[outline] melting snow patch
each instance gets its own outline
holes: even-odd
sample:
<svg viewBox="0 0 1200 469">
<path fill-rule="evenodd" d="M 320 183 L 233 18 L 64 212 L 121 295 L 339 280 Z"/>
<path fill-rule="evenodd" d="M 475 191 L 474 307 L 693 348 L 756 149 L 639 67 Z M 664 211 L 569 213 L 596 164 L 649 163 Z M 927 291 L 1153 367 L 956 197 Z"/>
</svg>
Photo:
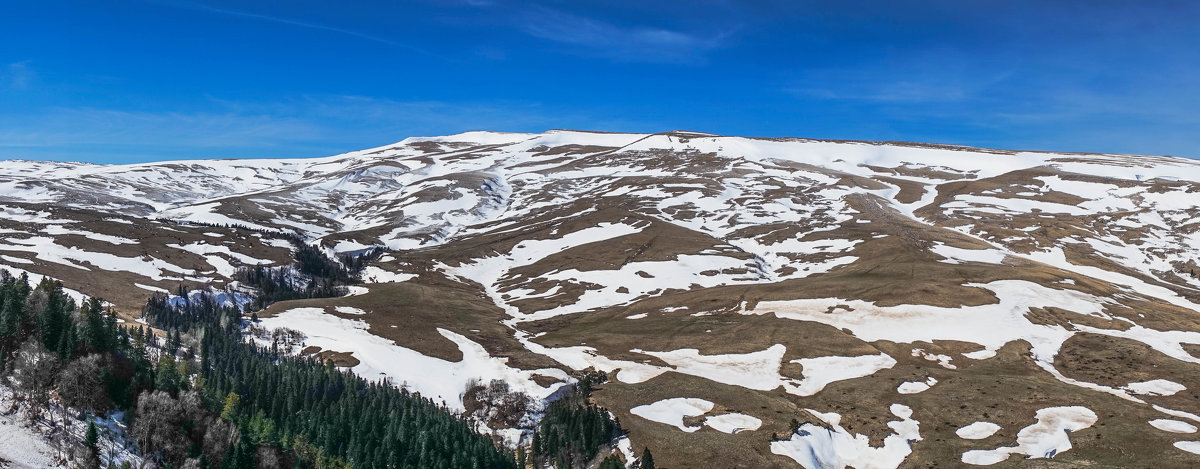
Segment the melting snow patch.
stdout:
<svg viewBox="0 0 1200 469">
<path fill-rule="evenodd" d="M 995 350 L 988 349 L 979 350 L 979 351 L 963 353 L 962 355 L 967 358 L 975 360 L 982 360 L 994 357 L 996 354 Z"/>
<path fill-rule="evenodd" d="M 1038 410 L 1036 414 L 1037 422 L 1020 430 L 1017 435 L 1017 447 L 1003 447 L 991 450 L 976 450 L 968 451 L 962 455 L 962 462 L 975 465 L 991 465 L 1004 461 L 1012 454 L 1024 454 L 1031 458 L 1052 458 L 1057 454 L 1073 448 L 1069 439 L 1069 433 L 1091 427 L 1097 420 L 1097 416 L 1091 409 L 1079 406 L 1067 406 L 1063 407 L 1051 407 Z"/>
<path fill-rule="evenodd" d="M 705 420 L 705 425 L 722 432 L 731 434 L 735 434 L 744 431 L 750 431 L 757 430 L 761 425 L 761 420 L 757 418 L 747 415 L 738 413 L 730 413 L 721 415 L 709 417 Z"/>
<path fill-rule="evenodd" d="M 616 447 L 622 454 L 624 456 L 626 463 L 626 467 L 631 467 L 638 458 L 634 454 L 631 442 L 627 435 L 619 438 L 617 442 Z"/>
<path fill-rule="evenodd" d="M 646 313 L 638 313 L 640 314 L 635 314 L 625 317 L 628 319 L 641 319 L 646 317 L 649 315 Z"/>
<path fill-rule="evenodd" d="M 5 261 L 21 264 L 34 264 L 35 262 L 22 258 L 6 255 L 0 255 L 0 259 L 2 259 Z"/>
<path fill-rule="evenodd" d="M 1005 252 L 994 249 L 965 249 L 953 247 L 939 243 L 929 249 L 932 252 L 946 259 L 940 262 L 951 264 L 961 264 L 967 262 L 974 262 L 992 264 L 1000 264 L 1006 256 Z"/>
<path fill-rule="evenodd" d="M 994 423 L 980 421 L 967 425 L 956 430 L 956 435 L 964 439 L 976 440 L 986 438 L 991 436 L 1001 429 L 1002 427 Z"/>
<path fill-rule="evenodd" d="M 1184 385 L 1163 379 L 1157 379 L 1148 381 L 1133 383 L 1127 385 L 1122 388 L 1134 394 L 1147 395 L 1170 396 L 1186 389 Z"/>
<path fill-rule="evenodd" d="M 917 348 L 912 350 L 912 356 L 917 357 L 922 357 L 930 361 L 935 361 L 941 366 L 948 369 L 956 369 L 955 365 L 951 364 L 952 357 L 942 354 L 934 354 L 926 351 L 920 348 Z"/>
<path fill-rule="evenodd" d="M 901 404 L 893 404 L 889 410 L 902 420 L 888 421 L 889 426 L 895 433 L 884 438 L 882 447 L 871 447 L 867 435 L 857 434 L 853 435 L 840 426 L 840 415 L 835 413 L 822 413 L 811 410 L 809 412 L 825 421 L 829 428 L 806 422 L 789 440 L 771 442 L 772 453 L 789 457 L 807 469 L 821 469 L 851 466 L 862 469 L 897 468 L 911 452 L 911 443 L 922 439 L 919 434 L 919 422 L 911 419 L 911 409 Z"/>
<path fill-rule="evenodd" d="M 363 269 L 362 278 L 366 279 L 369 283 L 380 283 L 403 282 L 418 276 L 415 274 L 391 272 L 375 266 L 368 266 Z"/>
<path fill-rule="evenodd" d="M 134 282 L 134 285 L 139 288 L 153 292 L 170 293 L 170 291 L 166 289 L 154 286 L 146 285 L 139 283 Z"/>
<path fill-rule="evenodd" d="M 1195 433 L 1198 429 L 1196 426 L 1183 421 L 1168 419 L 1155 419 L 1148 422 L 1151 426 L 1157 429 L 1168 432 L 1177 433 Z"/>
<path fill-rule="evenodd" d="M 881 352 L 879 355 L 868 355 L 852 357 L 833 356 L 791 360 L 791 363 L 800 363 L 803 367 L 802 372 L 804 376 L 802 380 L 787 380 L 784 385 L 787 392 L 802 396 L 810 396 L 820 391 L 829 384 L 838 381 L 863 377 L 871 375 L 878 371 L 893 367 L 896 363 L 895 359 Z"/>
<path fill-rule="evenodd" d="M 712 410 L 714 404 L 706 400 L 694 398 L 671 398 L 658 401 L 654 403 L 635 407 L 631 409 L 631 413 L 645 419 L 677 427 L 684 432 L 694 432 L 700 429 L 700 426 L 686 426 L 683 422 L 683 418 L 700 416 Z"/>
<path fill-rule="evenodd" d="M 1179 441 L 1175 442 L 1173 446 L 1181 450 L 1191 453 L 1196 454 L 1200 454 L 1200 442 L 1196 441 Z"/>
<path fill-rule="evenodd" d="M 779 366 L 787 346 L 776 344 L 762 351 L 743 354 L 701 355 L 697 349 L 684 349 L 666 352 L 649 352 L 635 349 L 633 352 L 654 356 L 675 367 L 674 371 L 704 378 L 721 383 L 740 386 L 758 390 L 772 390 L 780 385 Z"/>
<path fill-rule="evenodd" d="M 336 306 L 335 309 L 338 313 L 353 315 L 365 315 L 367 312 L 359 308 L 346 306 Z"/>
<path fill-rule="evenodd" d="M 927 390 L 937 382 L 936 378 L 932 377 L 928 377 L 924 382 L 904 382 L 899 385 L 896 391 L 901 394 L 916 394 Z"/>
</svg>

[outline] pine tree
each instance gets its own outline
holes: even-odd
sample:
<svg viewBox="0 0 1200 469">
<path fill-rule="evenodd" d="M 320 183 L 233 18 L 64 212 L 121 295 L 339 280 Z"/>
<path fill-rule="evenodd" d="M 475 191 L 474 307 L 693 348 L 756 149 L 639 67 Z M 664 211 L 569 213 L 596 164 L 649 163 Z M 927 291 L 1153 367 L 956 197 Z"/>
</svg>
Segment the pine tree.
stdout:
<svg viewBox="0 0 1200 469">
<path fill-rule="evenodd" d="M 648 447 L 644 449 L 641 460 L 639 461 L 641 465 L 640 466 L 641 469 L 655 469 L 655 464 L 650 450 Z"/>
<path fill-rule="evenodd" d="M 181 376 L 179 375 L 174 358 L 169 355 L 165 355 L 160 358 L 154 383 L 154 388 L 168 393 L 173 397 L 177 395 L 180 389 Z"/>
<path fill-rule="evenodd" d="M 97 451 L 97 446 L 99 438 L 97 427 L 96 427 L 94 422 L 90 421 L 85 435 L 84 445 L 93 451 Z"/>
</svg>

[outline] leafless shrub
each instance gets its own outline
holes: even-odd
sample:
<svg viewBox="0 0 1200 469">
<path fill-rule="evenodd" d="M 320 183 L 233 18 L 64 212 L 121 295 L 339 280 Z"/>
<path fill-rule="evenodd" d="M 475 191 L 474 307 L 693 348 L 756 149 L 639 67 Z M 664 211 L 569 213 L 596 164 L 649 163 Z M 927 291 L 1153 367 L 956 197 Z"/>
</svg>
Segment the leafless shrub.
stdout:
<svg viewBox="0 0 1200 469">
<path fill-rule="evenodd" d="M 466 415 L 484 422 L 492 429 L 518 427 L 529 413 L 533 400 L 525 393 L 511 390 L 509 384 L 502 380 L 493 380 L 485 386 L 479 380 L 470 380 L 463 395 L 464 408 Z"/>
</svg>

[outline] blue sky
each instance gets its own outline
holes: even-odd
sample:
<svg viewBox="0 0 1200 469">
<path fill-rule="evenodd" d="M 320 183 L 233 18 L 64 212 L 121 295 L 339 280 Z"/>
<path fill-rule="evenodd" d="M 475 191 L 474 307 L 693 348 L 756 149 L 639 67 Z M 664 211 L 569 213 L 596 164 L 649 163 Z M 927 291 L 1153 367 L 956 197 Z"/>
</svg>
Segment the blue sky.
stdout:
<svg viewBox="0 0 1200 469">
<path fill-rule="evenodd" d="M 922 141 L 1021 149 L 1200 156 L 1200 1 L 1009 0 L 885 1 L 510 2 L 502 0 L 387 2 L 161 0 L 50 2 L 3 2 L 0 17 L 0 158 L 55 159 L 114 163 L 186 158 L 323 156 L 390 143 L 413 135 L 439 135 L 471 130 L 538 132 L 552 128 L 645 132 L 685 129 L 731 135 Z"/>
</svg>

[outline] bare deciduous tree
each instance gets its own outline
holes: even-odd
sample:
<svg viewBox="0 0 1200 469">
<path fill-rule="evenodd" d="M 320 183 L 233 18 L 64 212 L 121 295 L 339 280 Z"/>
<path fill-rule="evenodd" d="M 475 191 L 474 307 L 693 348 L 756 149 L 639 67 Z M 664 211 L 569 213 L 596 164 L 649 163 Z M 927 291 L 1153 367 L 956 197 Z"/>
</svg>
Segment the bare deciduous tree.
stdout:
<svg viewBox="0 0 1200 469">
<path fill-rule="evenodd" d="M 136 408 L 136 416 L 131 429 L 131 434 L 145 454 L 154 454 L 173 466 L 180 465 L 187 453 L 188 442 L 182 428 L 185 417 L 184 405 L 164 391 L 147 392 L 140 395 Z"/>
<path fill-rule="evenodd" d="M 95 413 L 108 409 L 110 404 L 103 377 L 106 368 L 105 357 L 99 354 L 94 354 L 75 360 L 66 365 L 59 376 L 58 390 L 65 404 L 84 412 Z"/>
<path fill-rule="evenodd" d="M 31 403 L 30 411 L 34 413 L 34 418 L 41 410 L 48 410 L 51 395 L 58 372 L 59 362 L 57 355 L 42 347 L 35 337 L 22 344 L 16 355 L 13 365 L 13 372 L 9 378 L 11 386 Z"/>
</svg>

